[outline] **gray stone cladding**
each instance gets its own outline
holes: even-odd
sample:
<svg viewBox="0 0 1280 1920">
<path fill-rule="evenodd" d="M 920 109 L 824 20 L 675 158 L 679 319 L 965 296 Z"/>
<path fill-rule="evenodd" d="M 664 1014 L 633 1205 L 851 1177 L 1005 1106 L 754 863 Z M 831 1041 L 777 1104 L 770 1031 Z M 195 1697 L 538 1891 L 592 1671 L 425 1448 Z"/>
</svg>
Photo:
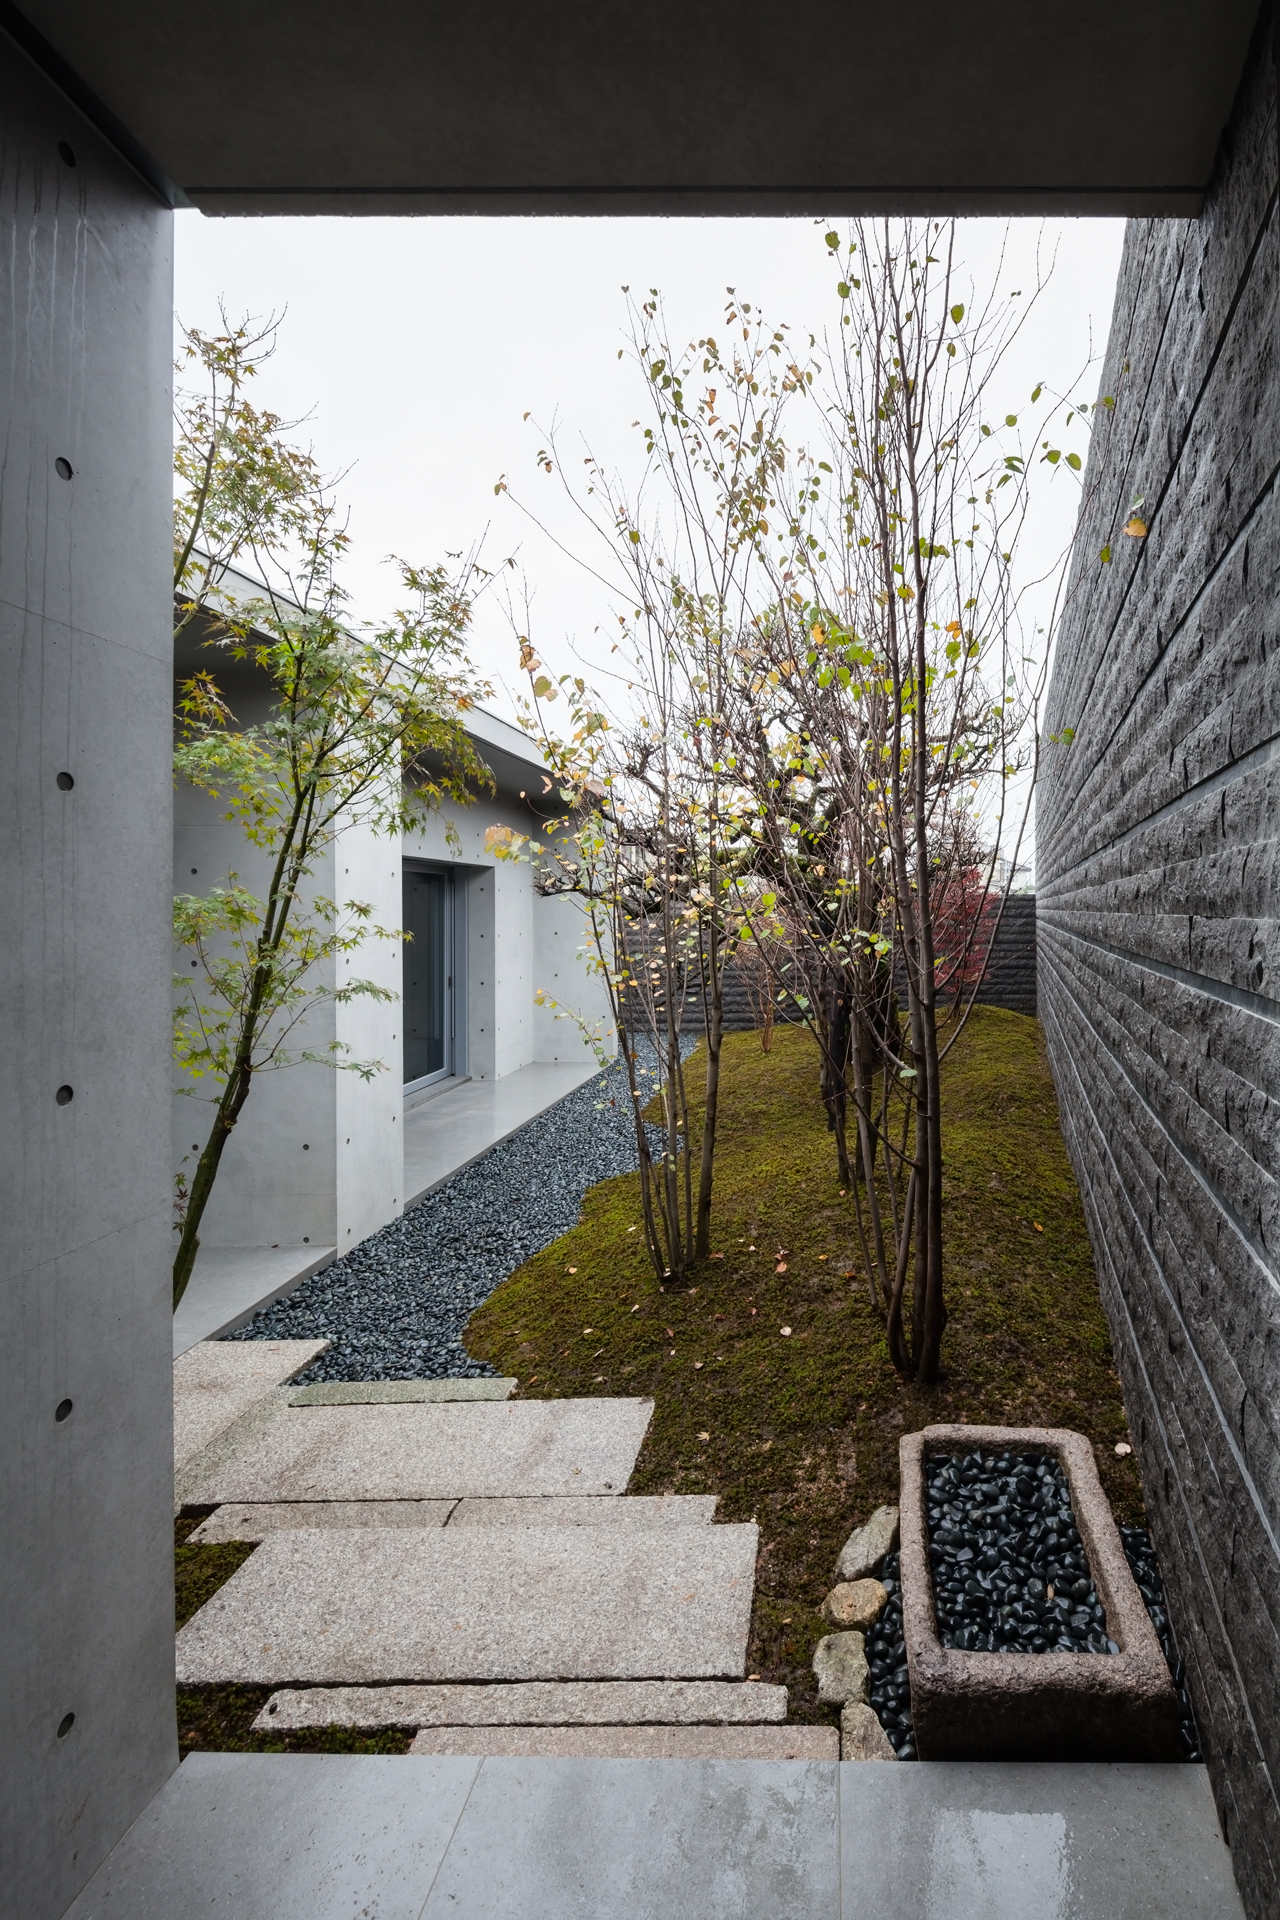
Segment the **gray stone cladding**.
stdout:
<svg viewBox="0 0 1280 1920">
<path fill-rule="evenodd" d="M 1274 1914 L 1280 1862 L 1280 933 L 1277 910 L 1280 743 L 1280 414 L 1275 84 L 1269 20 L 1264 13 L 1199 221 L 1133 220 L 1128 228 L 1101 391 L 1116 405 L 1098 409 L 1068 600 L 1049 697 L 1038 837 L 1039 1001 L 1069 1149 L 1079 1178 L 1141 1467 L 1144 1491 L 1225 1832 L 1249 1913 Z M 1138 497 L 1146 538 L 1122 531 Z"/>
</svg>

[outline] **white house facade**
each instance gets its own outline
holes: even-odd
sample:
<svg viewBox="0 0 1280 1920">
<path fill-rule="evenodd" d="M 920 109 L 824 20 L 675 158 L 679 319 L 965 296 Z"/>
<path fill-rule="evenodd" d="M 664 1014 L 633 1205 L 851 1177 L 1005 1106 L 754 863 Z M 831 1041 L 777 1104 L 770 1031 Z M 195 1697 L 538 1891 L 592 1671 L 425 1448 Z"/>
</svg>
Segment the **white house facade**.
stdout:
<svg viewBox="0 0 1280 1920">
<path fill-rule="evenodd" d="M 372 1077 L 310 1061 L 259 1074 L 226 1151 L 201 1230 L 201 1253 L 191 1290 L 234 1250 L 281 1256 L 258 1264 L 257 1273 L 291 1282 L 370 1235 L 428 1190 L 453 1158 L 463 1165 L 475 1143 L 509 1130 L 502 1116 L 528 1117 L 591 1075 L 597 1060 L 578 1023 L 534 1002 L 540 992 L 578 1012 L 613 1051 L 605 993 L 586 963 L 586 924 L 578 901 L 539 895 L 527 860 L 496 860 L 485 839 L 495 825 L 536 839 L 544 821 L 544 763 L 522 731 L 487 711 L 473 710 L 466 725 L 496 788 L 468 805 L 444 804 L 404 836 L 377 835 L 363 825 L 341 833 L 316 861 L 308 892 L 370 905 L 372 923 L 398 937 L 371 937 L 333 965 L 387 987 L 396 998 L 325 1002 L 308 1013 L 297 1044 L 318 1053 L 337 1040 L 349 1060 L 381 1063 Z M 179 779 L 175 794 L 174 891 L 205 894 L 233 872 L 255 892 L 266 885 L 262 858 L 215 799 Z M 175 1175 L 190 1175 L 208 1132 L 213 1106 L 181 1072 L 175 1078 L 173 1133 Z M 217 682 L 242 725 L 264 710 L 268 690 L 252 671 L 218 662 Z M 178 680 L 209 661 L 208 652 L 179 642 Z M 225 1326 L 244 1314 L 214 1316 Z M 262 1284 L 260 1296 L 285 1290 Z"/>
</svg>

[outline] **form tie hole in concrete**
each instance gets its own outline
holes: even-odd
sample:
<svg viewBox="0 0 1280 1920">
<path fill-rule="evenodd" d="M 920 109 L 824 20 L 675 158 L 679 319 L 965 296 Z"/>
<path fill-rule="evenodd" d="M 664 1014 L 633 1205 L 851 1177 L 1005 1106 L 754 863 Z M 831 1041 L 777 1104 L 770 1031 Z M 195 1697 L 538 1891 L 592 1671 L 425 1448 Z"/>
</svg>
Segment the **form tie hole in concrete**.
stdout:
<svg viewBox="0 0 1280 1920">
<path fill-rule="evenodd" d="M 56 1736 L 60 1739 L 65 1738 L 72 1728 L 75 1721 L 75 1716 L 74 1712 L 67 1712 L 59 1723 Z"/>
<path fill-rule="evenodd" d="M 64 1084 L 58 1088 L 55 1097 L 57 1105 L 64 1106 L 70 1104 L 74 1097 L 74 1090 L 70 1085 Z"/>
<path fill-rule="evenodd" d="M 55 472 L 65 481 L 69 481 L 73 476 L 74 471 L 69 460 L 62 456 L 58 456 L 55 461 Z"/>
<path fill-rule="evenodd" d="M 75 784 L 74 777 L 68 771 L 60 771 L 56 777 L 56 786 L 63 791 L 71 791 Z"/>
<path fill-rule="evenodd" d="M 73 1402 L 68 1398 L 62 1400 L 55 1409 L 55 1420 L 60 1423 L 66 1420 L 73 1410 Z"/>
<path fill-rule="evenodd" d="M 303 1143 L 303 1151 L 309 1151 L 309 1143 Z"/>
<path fill-rule="evenodd" d="M 77 160 L 74 150 L 66 140 L 58 141 L 57 149 L 59 156 L 66 166 L 73 168 L 77 166 Z"/>
</svg>

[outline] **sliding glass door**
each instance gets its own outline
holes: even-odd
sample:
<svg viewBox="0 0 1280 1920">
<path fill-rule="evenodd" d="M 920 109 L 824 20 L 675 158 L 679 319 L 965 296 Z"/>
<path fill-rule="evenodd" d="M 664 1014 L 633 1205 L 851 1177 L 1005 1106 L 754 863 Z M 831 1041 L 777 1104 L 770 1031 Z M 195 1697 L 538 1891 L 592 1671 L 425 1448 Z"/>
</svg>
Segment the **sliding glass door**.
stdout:
<svg viewBox="0 0 1280 1920">
<path fill-rule="evenodd" d="M 453 1047 L 454 961 L 453 874 L 447 870 L 405 867 L 403 875 L 403 927 L 410 936 L 403 945 L 404 1078 L 406 1090 L 449 1077 L 454 1071 Z"/>
</svg>

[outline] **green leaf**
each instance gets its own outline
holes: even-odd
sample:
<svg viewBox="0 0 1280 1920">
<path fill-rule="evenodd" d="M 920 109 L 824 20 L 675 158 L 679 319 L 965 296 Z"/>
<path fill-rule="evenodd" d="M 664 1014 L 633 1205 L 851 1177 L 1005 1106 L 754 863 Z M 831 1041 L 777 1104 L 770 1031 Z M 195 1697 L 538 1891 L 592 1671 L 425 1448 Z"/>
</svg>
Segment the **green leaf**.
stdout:
<svg viewBox="0 0 1280 1920">
<path fill-rule="evenodd" d="M 1006 427 L 1014 427 L 1017 425 L 1017 416 L 1013 414 L 1007 414 L 1005 420 Z"/>
<path fill-rule="evenodd" d="M 950 316 L 953 322 L 958 325 L 963 319 L 965 311 L 964 305 L 959 303 L 952 306 L 950 310 Z"/>
<path fill-rule="evenodd" d="M 846 281 L 842 280 L 837 285 L 837 290 L 838 296 L 842 299 L 847 299 L 850 295 L 850 284 Z"/>
<path fill-rule="evenodd" d="M 1043 388 L 1040 383 L 1033 390 L 1031 396 L 1031 400 L 1033 404 L 1039 401 Z"/>
<path fill-rule="evenodd" d="M 1110 564 L 1112 557 L 1112 550 L 1109 544 L 1103 547 L 1100 552 L 1100 561 L 1104 564 Z"/>
<path fill-rule="evenodd" d="M 825 242 L 829 249 L 836 250 L 839 246 L 839 234 L 833 231 L 829 231 L 825 236 Z"/>
<path fill-rule="evenodd" d="M 552 688 L 552 681 L 545 675 L 539 675 L 533 683 L 532 691 L 536 698 L 545 698 Z"/>
<path fill-rule="evenodd" d="M 1082 464 L 1080 456 L 1076 452 L 1071 452 L 1066 455 L 1066 463 L 1073 471 L 1080 471 Z"/>
</svg>

